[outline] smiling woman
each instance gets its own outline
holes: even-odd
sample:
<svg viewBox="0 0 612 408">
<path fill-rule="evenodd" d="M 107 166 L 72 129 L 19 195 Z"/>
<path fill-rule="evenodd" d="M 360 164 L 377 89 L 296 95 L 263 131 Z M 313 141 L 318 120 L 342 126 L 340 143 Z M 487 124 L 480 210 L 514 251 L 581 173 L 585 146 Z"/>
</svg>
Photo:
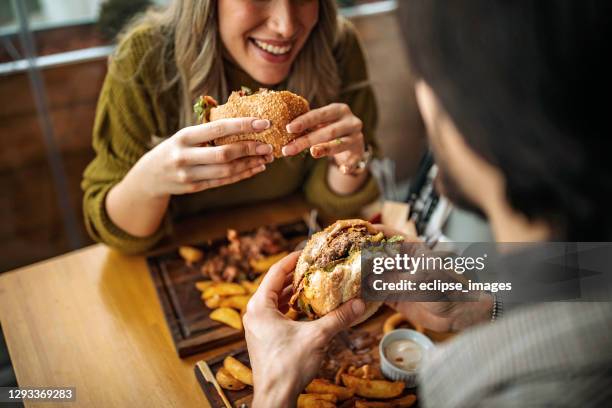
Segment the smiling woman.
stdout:
<svg viewBox="0 0 612 408">
<path fill-rule="evenodd" d="M 250 75 L 256 80 L 266 85 L 274 85 L 284 80 L 289 74 L 293 62 L 306 42 L 318 19 L 319 11 L 319 2 L 315 0 L 303 1 L 298 2 L 294 5 L 289 2 L 277 1 L 264 1 L 248 2 L 232 0 L 220 0 L 219 5 L 219 23 L 221 40 L 232 58 Z"/>
<path fill-rule="evenodd" d="M 334 0 L 175 0 L 166 9 L 150 11 L 125 30 L 111 62 L 98 104 L 93 139 L 96 157 L 85 171 L 83 183 L 86 227 L 94 239 L 131 253 L 146 251 L 166 235 L 174 221 L 213 208 L 277 198 L 302 190 L 310 201 L 332 216 L 341 217 L 350 215 L 377 196 L 376 184 L 363 165 L 368 155 L 366 145 L 376 146 L 373 133 L 377 118 L 374 96 L 370 86 L 360 43 L 352 26 L 338 14 Z M 200 94 L 210 95 L 221 101 L 241 86 L 289 90 L 305 97 L 313 109 L 288 124 L 287 132 L 302 134 L 282 149 L 283 157 L 274 159 L 270 145 L 253 141 L 243 141 L 221 146 L 209 146 L 208 142 L 219 137 L 266 130 L 270 125 L 269 118 L 261 117 L 224 119 L 198 126 L 191 107 Z M 311 156 L 298 155 L 308 148 Z"/>
</svg>

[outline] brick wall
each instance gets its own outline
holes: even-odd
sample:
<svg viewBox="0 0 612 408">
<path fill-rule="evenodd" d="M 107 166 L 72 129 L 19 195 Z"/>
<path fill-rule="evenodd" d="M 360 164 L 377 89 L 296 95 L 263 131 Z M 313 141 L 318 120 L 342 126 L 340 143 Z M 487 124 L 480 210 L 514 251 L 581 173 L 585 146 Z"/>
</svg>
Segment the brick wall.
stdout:
<svg viewBox="0 0 612 408">
<path fill-rule="evenodd" d="M 0 77 L 0 93 L 4 102 L 0 106 L 0 143 L 3 147 L 0 151 L 0 191 L 9 192 L 0 198 L 0 271 L 26 264 L 65 252 L 69 249 L 63 228 L 50 169 L 46 158 L 45 147 L 30 89 L 29 81 L 25 72 L 15 75 Z M 69 184 L 69 199 L 75 208 L 81 224 L 81 193 L 79 185 L 83 169 L 93 156 L 91 145 L 91 131 L 97 98 L 106 70 L 106 61 L 95 61 L 48 69 L 43 73 L 56 142 L 60 149 Z M 80 225 L 85 242 L 90 242 Z"/>
</svg>

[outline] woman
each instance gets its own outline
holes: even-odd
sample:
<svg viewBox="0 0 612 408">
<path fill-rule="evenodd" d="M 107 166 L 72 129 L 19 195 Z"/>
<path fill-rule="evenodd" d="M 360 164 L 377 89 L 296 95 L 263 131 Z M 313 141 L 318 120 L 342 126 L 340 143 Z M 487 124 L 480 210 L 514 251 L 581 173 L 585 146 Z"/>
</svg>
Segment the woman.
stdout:
<svg viewBox="0 0 612 408">
<path fill-rule="evenodd" d="M 211 208 L 281 197 L 302 189 L 312 203 L 337 216 L 351 214 L 378 195 L 374 180 L 358 166 L 366 159 L 366 145 L 375 145 L 372 132 L 376 124 L 376 108 L 373 93 L 369 86 L 363 53 L 353 28 L 337 14 L 335 0 L 176 0 L 167 9 L 147 14 L 126 31 L 111 62 L 99 100 L 94 128 L 93 145 L 97 155 L 84 174 L 84 210 L 87 229 L 93 238 L 128 253 L 137 253 L 149 249 L 167 233 L 173 219 L 188 216 Z M 242 87 L 291 90 L 308 98 L 313 109 L 288 125 L 288 132 L 307 132 L 282 149 L 284 158 L 273 160 L 271 145 L 250 141 L 215 147 L 199 147 L 202 143 L 224 135 L 264 130 L 270 122 L 256 118 L 241 118 L 217 121 L 212 124 L 196 125 L 191 105 L 199 94 L 208 94 L 224 102 L 230 92 Z M 310 158 L 299 154 L 309 148 Z"/>
</svg>

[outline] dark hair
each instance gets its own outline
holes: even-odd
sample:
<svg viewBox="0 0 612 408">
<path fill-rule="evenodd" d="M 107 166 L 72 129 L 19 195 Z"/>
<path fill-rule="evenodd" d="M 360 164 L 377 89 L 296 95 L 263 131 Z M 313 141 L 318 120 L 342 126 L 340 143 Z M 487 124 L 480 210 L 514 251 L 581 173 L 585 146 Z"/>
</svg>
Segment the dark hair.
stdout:
<svg viewBox="0 0 612 408">
<path fill-rule="evenodd" d="M 581 241 L 611 240 L 612 224 L 609 211 L 612 194 L 612 131 L 611 56 L 612 1 L 482 0 L 459 1 L 435 0 L 404 0 L 400 2 L 400 20 L 413 69 L 433 90 L 471 148 L 502 171 L 506 179 L 506 194 L 511 205 L 531 219 L 544 219 L 556 229 L 558 239 Z"/>
</svg>

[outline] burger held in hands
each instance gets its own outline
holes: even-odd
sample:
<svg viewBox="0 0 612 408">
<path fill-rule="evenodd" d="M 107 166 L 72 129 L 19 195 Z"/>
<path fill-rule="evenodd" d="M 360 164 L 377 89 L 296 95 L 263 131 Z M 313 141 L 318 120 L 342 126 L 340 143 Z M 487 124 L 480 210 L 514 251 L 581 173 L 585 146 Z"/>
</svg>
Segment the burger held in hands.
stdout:
<svg viewBox="0 0 612 408">
<path fill-rule="evenodd" d="M 360 295 L 361 283 L 361 249 L 363 245 L 370 243 L 381 243 L 385 237 L 383 233 L 379 231 L 369 222 L 357 219 L 348 219 L 335 222 L 324 230 L 313 235 L 302 252 L 297 263 L 293 279 L 293 295 L 290 301 L 290 305 L 302 312 L 310 319 L 316 319 L 336 309 L 343 303 Z M 364 321 L 376 312 L 383 302 L 367 302 L 365 314 L 352 324 L 357 324 Z"/>
<path fill-rule="evenodd" d="M 219 146 L 242 141 L 256 141 L 270 144 L 273 148 L 273 153 L 276 158 L 282 157 L 281 148 L 304 133 L 289 133 L 286 129 L 287 125 L 299 116 L 309 111 L 309 104 L 306 99 L 289 91 L 274 91 L 262 88 L 253 94 L 247 87 L 241 90 L 232 92 L 226 104 L 220 105 L 211 96 L 201 96 L 194 107 L 201 124 L 223 119 L 245 117 L 256 117 L 270 121 L 268 129 L 258 132 L 252 132 L 220 137 L 211 141 L 214 145 Z"/>
</svg>

